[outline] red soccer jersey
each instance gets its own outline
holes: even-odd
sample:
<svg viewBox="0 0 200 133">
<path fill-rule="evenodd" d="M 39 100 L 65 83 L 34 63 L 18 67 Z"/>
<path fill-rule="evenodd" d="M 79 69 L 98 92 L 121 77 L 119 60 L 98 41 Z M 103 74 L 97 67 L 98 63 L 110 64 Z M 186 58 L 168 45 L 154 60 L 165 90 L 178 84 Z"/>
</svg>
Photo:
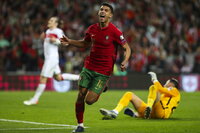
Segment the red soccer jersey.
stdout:
<svg viewBox="0 0 200 133">
<path fill-rule="evenodd" d="M 121 31 L 117 28 L 111 23 L 110 22 L 108 26 L 101 29 L 99 23 L 91 25 L 87 30 L 86 33 L 84 40 L 92 43 L 90 54 L 90 55 L 86 57 L 84 67 L 90 70 L 106 75 L 111 75 L 113 71 L 113 67 L 116 60 L 118 46 L 120 45 L 124 45 L 126 42 L 126 41 L 123 36 Z"/>
</svg>

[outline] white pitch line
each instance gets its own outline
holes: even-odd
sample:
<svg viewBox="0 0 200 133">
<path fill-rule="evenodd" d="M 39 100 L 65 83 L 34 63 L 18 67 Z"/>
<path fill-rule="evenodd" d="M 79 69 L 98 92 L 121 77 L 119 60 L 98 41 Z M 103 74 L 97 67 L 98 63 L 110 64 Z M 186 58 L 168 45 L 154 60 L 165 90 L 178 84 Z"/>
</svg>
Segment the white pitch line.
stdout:
<svg viewBox="0 0 200 133">
<path fill-rule="evenodd" d="M 69 127 L 73 128 L 73 129 L 77 127 L 78 126 L 72 125 L 58 124 L 47 123 L 35 122 L 28 121 L 14 120 L 4 119 L 0 119 L 0 121 L 9 122 L 23 123 L 29 124 L 42 125 L 56 126 L 60 126 Z"/>
<path fill-rule="evenodd" d="M 52 127 L 50 128 L 3 128 L 1 129 L 0 127 L 0 131 L 13 130 L 49 130 L 62 129 L 72 129 L 68 127 Z"/>
</svg>

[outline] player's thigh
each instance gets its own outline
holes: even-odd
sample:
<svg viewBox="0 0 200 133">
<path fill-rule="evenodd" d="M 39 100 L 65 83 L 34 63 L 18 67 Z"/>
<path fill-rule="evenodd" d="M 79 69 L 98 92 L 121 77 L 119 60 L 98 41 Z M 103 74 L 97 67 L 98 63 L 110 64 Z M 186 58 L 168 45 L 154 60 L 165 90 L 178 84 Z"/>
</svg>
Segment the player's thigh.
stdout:
<svg viewBox="0 0 200 133">
<path fill-rule="evenodd" d="M 45 60 L 41 73 L 42 76 L 50 78 L 54 76 L 53 75 L 58 64 L 59 63 L 55 61 Z"/>
<path fill-rule="evenodd" d="M 94 92 L 89 90 L 86 96 L 85 101 L 88 105 L 90 105 L 96 102 L 98 99 L 100 95 Z"/>
<path fill-rule="evenodd" d="M 96 76 L 98 77 L 93 78 L 93 79 L 90 83 L 90 85 L 88 89 L 88 92 L 86 96 L 86 103 L 90 105 L 97 101 L 100 95 L 103 91 L 105 87 L 106 86 L 109 79 L 109 77 L 100 75 Z"/>
<path fill-rule="evenodd" d="M 54 74 L 57 75 L 61 73 L 61 70 L 58 63 L 56 63 L 56 65 L 54 69 Z"/>
<path fill-rule="evenodd" d="M 63 80 L 62 79 L 61 70 L 58 64 L 55 66 L 54 73 L 54 79 L 58 80 L 59 81 Z"/>
<path fill-rule="evenodd" d="M 95 78 L 93 78 L 88 89 L 93 92 L 99 95 L 103 92 L 104 88 L 106 87 L 109 80 L 109 76 L 107 76 L 100 74 L 96 74 Z"/>
<path fill-rule="evenodd" d="M 140 117 L 143 117 L 144 116 L 144 112 L 147 106 L 147 104 L 136 95 L 133 93 L 133 99 L 132 97 L 131 102 L 138 113 Z"/>
<path fill-rule="evenodd" d="M 158 90 L 157 92 L 155 102 L 161 101 L 160 100 L 161 94 Z"/>
<path fill-rule="evenodd" d="M 165 110 L 162 105 L 160 101 L 156 102 L 155 102 L 152 109 L 151 118 L 165 118 L 166 113 Z"/>
<path fill-rule="evenodd" d="M 89 88 L 90 82 L 91 82 L 93 77 L 92 78 L 92 73 L 88 70 L 83 68 L 83 69 L 80 74 L 80 78 L 78 82 L 78 85 L 83 88 Z"/>
<path fill-rule="evenodd" d="M 77 100 L 79 102 L 83 102 L 85 99 L 86 93 L 87 95 L 88 89 L 87 88 L 79 87 L 79 90 Z"/>
</svg>

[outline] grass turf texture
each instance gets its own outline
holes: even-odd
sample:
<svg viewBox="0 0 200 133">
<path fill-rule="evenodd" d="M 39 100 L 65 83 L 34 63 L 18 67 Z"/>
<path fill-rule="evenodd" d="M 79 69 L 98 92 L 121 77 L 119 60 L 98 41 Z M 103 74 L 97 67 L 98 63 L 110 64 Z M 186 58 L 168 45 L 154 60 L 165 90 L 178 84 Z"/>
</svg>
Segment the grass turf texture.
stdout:
<svg viewBox="0 0 200 133">
<path fill-rule="evenodd" d="M 181 101 L 179 107 L 175 111 L 171 118 L 167 120 L 162 120 L 148 119 L 150 120 L 138 119 L 133 118 L 123 115 L 123 110 L 115 120 L 102 120 L 102 116 L 99 112 L 99 108 L 113 109 L 125 91 L 113 91 L 109 90 L 108 92 L 102 94 L 98 102 L 92 105 L 85 105 L 85 115 L 84 122 L 85 126 L 90 127 L 85 129 L 85 133 L 150 133 L 154 132 L 159 133 L 200 133 L 200 114 L 199 116 L 200 108 L 199 104 L 200 98 L 200 92 L 190 93 L 181 92 Z M 41 99 L 38 105 L 32 106 L 27 106 L 23 105 L 23 101 L 26 100 L 32 96 L 34 92 L 0 92 L 0 119 L 5 119 L 27 121 L 45 123 L 63 124 L 72 125 L 76 125 L 76 121 L 75 117 L 74 106 L 77 94 L 77 91 L 71 91 L 66 93 L 46 92 L 42 95 Z M 38 125 L 23 123 L 8 122 L 0 121 L 0 133 L 55 133 L 64 133 L 71 132 L 73 129 L 62 129 L 63 127 L 44 125 Z M 141 98 L 146 101 L 148 91 L 133 91 Z M 61 128 L 59 129 L 46 129 L 47 128 Z M 133 107 L 130 103 L 128 107 Z M 44 129 L 38 129 L 43 127 Z"/>
</svg>

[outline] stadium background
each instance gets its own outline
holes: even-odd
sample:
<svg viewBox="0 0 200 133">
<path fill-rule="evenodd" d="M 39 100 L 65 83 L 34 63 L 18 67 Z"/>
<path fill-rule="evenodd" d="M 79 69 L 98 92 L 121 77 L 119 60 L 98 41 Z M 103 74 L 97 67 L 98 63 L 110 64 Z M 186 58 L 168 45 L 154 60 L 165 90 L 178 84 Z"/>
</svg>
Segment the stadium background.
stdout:
<svg viewBox="0 0 200 133">
<path fill-rule="evenodd" d="M 199 90 L 200 79 L 199 75 L 200 71 L 200 5 L 199 1 L 193 0 L 166 0 L 162 1 L 156 0 L 128 0 L 124 1 L 110 0 L 115 10 L 113 19 L 113 23 L 122 30 L 132 50 L 131 58 L 128 66 L 127 73 L 121 73 L 118 69 L 120 63 L 122 59 L 122 52 L 119 52 L 113 78 L 111 79 L 110 86 L 111 89 L 126 89 L 130 88 L 139 89 L 146 89 L 150 84 L 149 80 L 145 74 L 149 71 L 154 71 L 159 74 L 161 82 L 169 77 L 177 77 L 184 86 L 189 86 L 185 89 L 196 88 L 192 90 Z M 52 16 L 59 16 L 64 22 L 62 28 L 67 36 L 71 38 L 80 39 L 84 36 L 84 32 L 88 26 L 98 21 L 96 16 L 99 4 L 104 1 L 86 0 L 88 1 L 76 0 L 72 1 L 68 0 L 31 0 L 27 1 L 21 0 L 14 1 L 10 0 L 0 0 L 0 72 L 0 90 L 33 90 L 37 86 L 38 78 L 44 59 L 43 54 L 43 46 L 40 37 L 41 32 L 45 31 L 48 18 Z M 60 57 L 60 64 L 62 72 L 79 73 L 83 65 L 84 57 L 88 54 L 88 50 L 72 47 L 61 47 L 59 51 Z M 48 87 L 51 91 L 54 87 L 50 79 Z M 72 89 L 76 88 L 76 83 L 72 83 L 73 85 Z M 147 82 L 147 84 L 141 84 L 141 82 Z M 186 74 L 186 80 L 181 80 L 184 79 Z"/>
<path fill-rule="evenodd" d="M 161 83 L 164 83 L 166 79 L 173 77 L 177 78 L 181 84 L 181 89 L 188 91 L 195 91 L 200 90 L 200 0 L 108 0 L 114 6 L 115 10 L 113 21 L 123 32 L 132 50 L 132 54 L 127 71 L 123 74 L 117 69 L 122 59 L 122 53 L 120 50 L 115 67 L 114 74 L 109 84 L 110 90 L 102 94 L 98 102 L 91 106 L 86 105 L 85 120 L 86 132 L 97 133 L 150 133 L 154 132 L 159 133 L 199 133 L 200 118 L 199 111 L 200 91 L 189 93 L 181 91 L 181 100 L 180 105 L 169 120 L 150 120 L 134 119 L 120 114 L 117 120 L 109 121 L 101 121 L 102 116 L 99 112 L 99 108 L 103 108 L 112 109 L 116 104 L 124 92 L 128 90 L 132 91 L 145 101 L 148 93 L 147 89 L 151 82 L 147 72 L 151 70 L 156 72 Z M 57 133 L 70 132 L 76 124 L 76 120 L 74 112 L 74 104 L 77 94 L 77 83 L 67 81 L 61 84 L 57 84 L 54 80 L 49 79 L 46 90 L 51 90 L 44 93 L 39 104 L 35 106 L 27 106 L 23 105 L 23 101 L 32 96 L 38 84 L 40 71 L 44 60 L 43 53 L 43 43 L 39 36 L 45 30 L 48 19 L 52 16 L 59 16 L 64 22 L 63 29 L 66 35 L 77 40 L 82 38 L 87 27 L 92 24 L 98 21 L 96 17 L 99 4 L 104 0 L 0 0 L 0 132 L 3 133 L 52 133 Z M 59 48 L 61 72 L 79 73 L 82 67 L 84 58 L 88 53 L 88 49 L 80 49 L 70 46 Z M 73 90 L 66 93 L 58 93 L 54 91 L 57 86 L 59 91 L 63 91 L 66 89 L 61 85 Z"/>
</svg>

